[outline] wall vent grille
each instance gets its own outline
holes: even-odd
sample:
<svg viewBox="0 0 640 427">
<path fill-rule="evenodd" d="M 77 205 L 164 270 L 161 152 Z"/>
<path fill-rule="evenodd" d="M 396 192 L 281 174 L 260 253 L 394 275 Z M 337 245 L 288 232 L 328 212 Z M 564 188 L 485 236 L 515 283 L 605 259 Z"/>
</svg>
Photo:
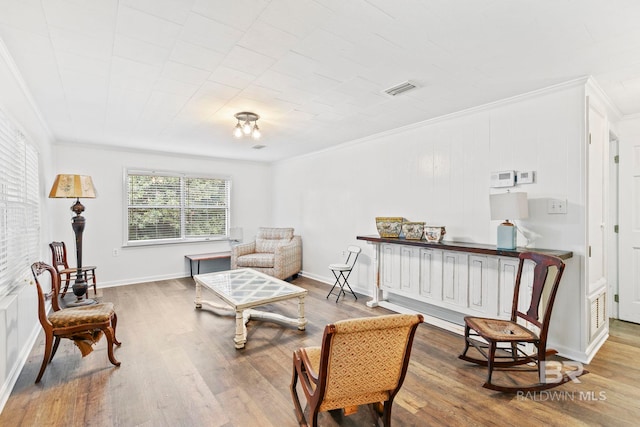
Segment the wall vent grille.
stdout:
<svg viewBox="0 0 640 427">
<path fill-rule="evenodd" d="M 590 326 L 590 337 L 594 337 L 596 334 L 604 325 L 608 320 L 607 316 L 606 307 L 606 293 L 600 293 L 596 298 L 591 301 Z"/>
<path fill-rule="evenodd" d="M 384 94 L 385 93 L 391 96 L 395 96 L 399 94 L 413 89 L 417 87 L 418 86 L 414 83 L 409 81 L 407 81 L 400 84 L 384 90 Z"/>
</svg>

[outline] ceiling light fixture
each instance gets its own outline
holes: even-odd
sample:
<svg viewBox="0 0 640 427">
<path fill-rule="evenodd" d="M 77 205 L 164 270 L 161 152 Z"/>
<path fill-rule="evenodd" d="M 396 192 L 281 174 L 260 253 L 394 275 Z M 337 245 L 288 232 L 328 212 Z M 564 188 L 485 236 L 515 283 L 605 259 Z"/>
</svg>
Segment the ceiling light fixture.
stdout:
<svg viewBox="0 0 640 427">
<path fill-rule="evenodd" d="M 237 123 L 234 129 L 233 135 L 237 138 L 239 138 L 245 135 L 250 136 L 255 139 L 260 139 L 261 134 L 260 130 L 257 124 L 257 120 L 261 117 L 255 113 L 249 112 L 241 112 L 236 114 L 233 116 L 237 119 Z"/>
</svg>

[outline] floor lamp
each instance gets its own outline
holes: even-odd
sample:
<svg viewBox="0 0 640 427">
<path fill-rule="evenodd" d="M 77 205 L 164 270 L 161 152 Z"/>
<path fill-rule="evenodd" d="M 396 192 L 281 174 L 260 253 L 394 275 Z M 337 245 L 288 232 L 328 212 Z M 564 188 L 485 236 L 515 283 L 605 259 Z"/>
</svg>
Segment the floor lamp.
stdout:
<svg viewBox="0 0 640 427">
<path fill-rule="evenodd" d="M 71 210 L 77 215 L 72 220 L 72 227 L 75 234 L 76 244 L 76 255 L 77 259 L 75 280 L 72 286 L 73 292 L 77 298 L 76 302 L 66 304 L 68 305 L 83 305 L 96 303 L 94 300 L 83 298 L 88 288 L 85 277 L 85 273 L 82 269 L 82 238 L 85 225 L 85 219 L 81 214 L 85 210 L 84 206 L 80 203 L 79 198 L 96 198 L 96 193 L 91 176 L 67 174 L 60 174 L 56 176 L 48 198 L 76 198 L 76 202 L 72 205 Z"/>
</svg>

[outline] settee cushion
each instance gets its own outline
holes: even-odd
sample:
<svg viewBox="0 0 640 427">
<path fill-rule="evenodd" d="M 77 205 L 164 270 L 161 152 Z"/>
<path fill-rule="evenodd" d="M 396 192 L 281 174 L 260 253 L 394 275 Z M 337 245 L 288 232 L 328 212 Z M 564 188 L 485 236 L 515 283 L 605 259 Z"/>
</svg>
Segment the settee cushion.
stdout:
<svg viewBox="0 0 640 427">
<path fill-rule="evenodd" d="M 286 245 L 290 243 L 293 237 L 294 229 L 292 228 L 260 228 L 256 238 L 256 252 L 261 253 L 274 253 L 277 247 Z"/>
<path fill-rule="evenodd" d="M 249 267 L 270 268 L 274 268 L 274 261 L 275 257 L 273 253 L 253 253 L 237 257 L 237 267 Z"/>
</svg>

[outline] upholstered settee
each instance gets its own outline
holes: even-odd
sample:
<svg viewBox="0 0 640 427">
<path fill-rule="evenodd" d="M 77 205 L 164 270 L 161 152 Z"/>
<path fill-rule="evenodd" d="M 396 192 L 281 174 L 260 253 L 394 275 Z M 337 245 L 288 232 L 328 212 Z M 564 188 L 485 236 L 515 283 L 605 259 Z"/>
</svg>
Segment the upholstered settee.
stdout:
<svg viewBox="0 0 640 427">
<path fill-rule="evenodd" d="M 254 241 L 249 243 L 241 244 L 232 247 L 231 264 L 231 269 L 244 268 L 251 268 L 280 279 L 285 279 L 296 275 L 301 271 L 302 261 L 302 250 L 301 237 L 294 234 L 294 228 L 272 228 L 260 227 Z"/>
</svg>

